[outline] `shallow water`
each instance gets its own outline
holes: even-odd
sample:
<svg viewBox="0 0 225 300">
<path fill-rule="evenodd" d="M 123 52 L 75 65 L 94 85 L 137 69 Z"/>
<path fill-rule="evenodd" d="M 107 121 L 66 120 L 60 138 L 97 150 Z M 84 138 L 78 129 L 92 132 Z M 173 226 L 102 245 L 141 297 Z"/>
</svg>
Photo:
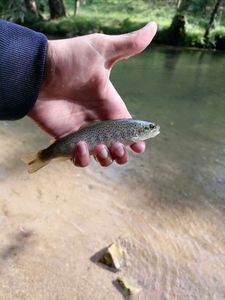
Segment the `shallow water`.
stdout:
<svg viewBox="0 0 225 300">
<path fill-rule="evenodd" d="M 134 58 L 119 63 L 113 71 L 112 80 L 135 117 L 159 122 L 162 134 L 147 143 L 147 151 L 141 156 L 132 155 L 131 160 L 126 166 L 112 166 L 106 169 L 100 167 L 93 161 L 92 166 L 86 169 L 76 169 L 68 162 L 55 162 L 31 176 L 27 174 L 24 166 L 20 160 L 21 154 L 46 145 L 50 139 L 27 119 L 16 122 L 0 122 L 1 145 L 0 150 L 0 182 L 1 186 L 0 203 L 1 210 L 0 221 L 0 264 L 1 268 L 0 281 L 0 299 L 123 299 L 123 295 L 114 282 L 121 275 L 133 282 L 141 290 L 134 299 L 225 299 L 225 111 L 225 61 L 223 53 L 182 50 L 156 47 Z M 126 252 L 126 265 L 119 274 L 111 272 L 93 261 L 93 256 L 112 242 L 118 243 Z"/>
</svg>

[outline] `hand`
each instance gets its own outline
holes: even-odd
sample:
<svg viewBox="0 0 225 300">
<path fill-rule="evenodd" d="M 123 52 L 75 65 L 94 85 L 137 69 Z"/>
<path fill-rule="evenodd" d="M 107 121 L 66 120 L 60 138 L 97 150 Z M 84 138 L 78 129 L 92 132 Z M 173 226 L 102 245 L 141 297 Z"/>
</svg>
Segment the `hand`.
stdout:
<svg viewBox="0 0 225 300">
<path fill-rule="evenodd" d="M 47 132 L 57 138 L 77 130 L 82 126 L 89 122 L 96 120 L 127 118 L 131 117 L 123 101 L 113 86 L 109 79 L 112 66 L 118 61 L 134 55 L 144 50 L 152 40 L 157 30 L 155 23 L 149 23 L 144 27 L 137 31 L 127 34 L 112 36 L 101 34 L 94 34 L 68 39 L 49 41 L 47 59 L 45 78 L 38 98 L 29 116 L 34 120 Z M 116 143 L 109 149 L 104 145 L 97 145 L 94 150 L 94 154 L 102 166 L 109 166 L 114 159 L 120 164 L 126 163 L 129 159 L 127 150 L 121 143 Z M 90 157 L 87 144 L 83 142 L 76 144 L 74 165 L 86 167 L 90 161 Z M 135 152 L 140 153 L 144 151 L 145 147 L 144 142 L 139 142 L 132 145 L 131 147 Z"/>
</svg>

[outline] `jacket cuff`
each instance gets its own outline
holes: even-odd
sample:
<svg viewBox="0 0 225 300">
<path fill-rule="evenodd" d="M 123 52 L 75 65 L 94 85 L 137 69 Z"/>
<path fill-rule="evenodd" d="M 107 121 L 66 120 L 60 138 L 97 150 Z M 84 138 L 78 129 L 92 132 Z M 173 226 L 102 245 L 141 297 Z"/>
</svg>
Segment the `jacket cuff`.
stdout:
<svg viewBox="0 0 225 300">
<path fill-rule="evenodd" d="M 0 20 L 0 120 L 13 120 L 22 118 L 31 110 L 38 96 L 44 76 L 45 65 L 47 53 L 48 42 L 46 36 L 40 33 L 35 32 L 27 28 L 15 24 Z"/>
</svg>

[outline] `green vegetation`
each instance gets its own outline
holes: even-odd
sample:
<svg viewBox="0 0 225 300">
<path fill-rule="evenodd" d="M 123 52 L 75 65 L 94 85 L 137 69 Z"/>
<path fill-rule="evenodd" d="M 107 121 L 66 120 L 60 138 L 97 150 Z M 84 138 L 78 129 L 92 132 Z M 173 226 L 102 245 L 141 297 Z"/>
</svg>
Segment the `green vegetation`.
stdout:
<svg viewBox="0 0 225 300">
<path fill-rule="evenodd" d="M 223 1 L 209 0 L 161 0 L 157 1 L 149 0 L 91 0 L 81 1 L 79 9 L 77 9 L 76 16 L 74 16 L 74 3 L 78 1 L 69 0 L 64 1 L 66 12 L 66 16 L 49 19 L 50 14 L 48 2 L 44 0 L 27 0 L 24 2 L 36 2 L 37 6 L 37 11 L 35 14 L 25 10 L 18 9 L 18 5 L 14 5 L 14 13 L 10 10 L 11 16 L 9 19 L 15 20 L 37 30 L 40 30 L 49 35 L 69 36 L 81 35 L 94 32 L 102 32 L 110 34 L 117 34 L 131 31 L 141 27 L 150 20 L 156 21 L 158 25 L 158 32 L 154 41 L 161 43 L 185 46 L 219 48 L 224 49 L 225 39 L 225 22 Z M 209 29 L 209 33 L 206 38 L 205 33 L 216 4 L 217 1 L 218 8 L 212 19 L 212 23 Z M 0 14 L 4 15 L 4 6 L 1 10 L 1 3 L 5 1 L 0 0 Z M 19 16 L 14 16 L 23 10 L 23 17 Z M 13 2 L 19 2 L 21 7 L 21 1 L 17 0 Z M 174 20 L 174 15 L 179 18 Z M 42 7 L 41 13 L 39 7 Z"/>
</svg>

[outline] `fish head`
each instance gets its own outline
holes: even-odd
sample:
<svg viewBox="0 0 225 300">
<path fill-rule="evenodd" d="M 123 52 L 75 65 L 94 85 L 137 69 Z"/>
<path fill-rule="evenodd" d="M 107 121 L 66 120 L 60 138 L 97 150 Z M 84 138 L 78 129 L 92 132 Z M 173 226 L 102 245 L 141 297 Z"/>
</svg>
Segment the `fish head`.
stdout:
<svg viewBox="0 0 225 300">
<path fill-rule="evenodd" d="M 144 121 L 142 121 L 139 125 L 138 132 L 139 140 L 144 140 L 155 137 L 156 136 L 160 133 L 160 126 L 152 122 Z"/>
</svg>

